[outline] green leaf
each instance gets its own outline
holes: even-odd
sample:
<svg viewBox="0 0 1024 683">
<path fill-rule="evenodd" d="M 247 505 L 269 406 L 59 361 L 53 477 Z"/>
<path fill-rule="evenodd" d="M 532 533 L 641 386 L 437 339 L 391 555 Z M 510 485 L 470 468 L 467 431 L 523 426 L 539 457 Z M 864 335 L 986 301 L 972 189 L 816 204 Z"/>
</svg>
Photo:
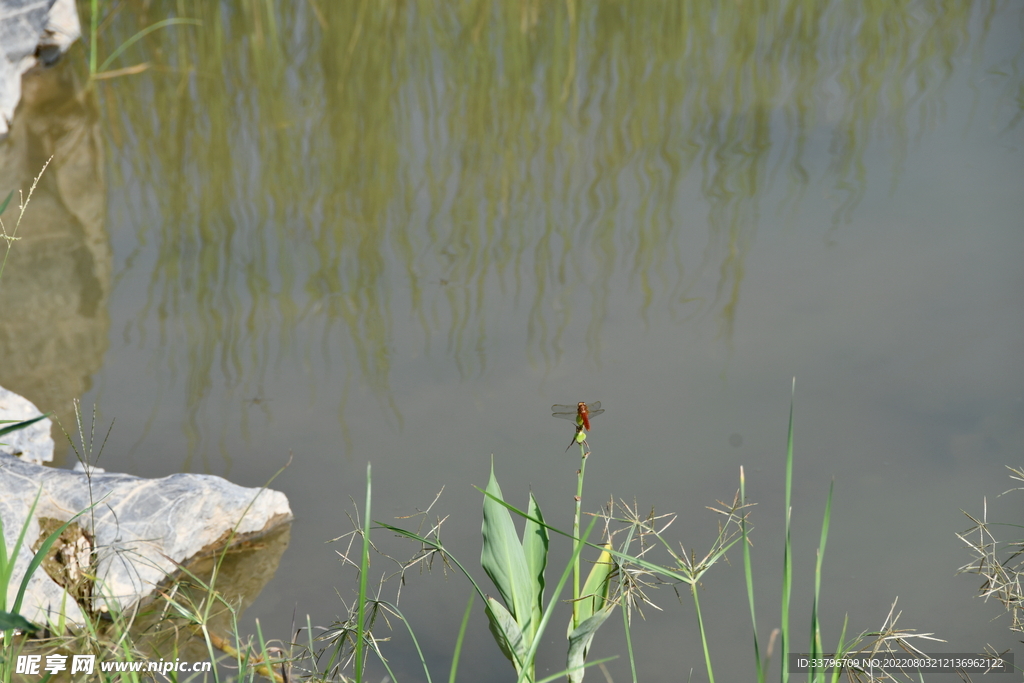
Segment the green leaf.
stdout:
<svg viewBox="0 0 1024 683">
<path fill-rule="evenodd" d="M 39 421 L 48 417 L 50 413 L 49 413 L 27 420 L 17 422 L 6 427 L 0 428 L 0 436 L 23 429 Z M 14 422 L 12 421 L 2 421 L 5 422 Z"/>
<path fill-rule="evenodd" d="M 503 605 L 492 597 L 488 597 L 486 612 L 491 632 L 503 653 L 514 665 L 519 672 L 527 654 L 522 632 L 513 617 Z"/>
<path fill-rule="evenodd" d="M 14 192 L 13 189 L 3 201 L 0 205 L 0 215 L 2 215 L 6 209 L 12 197 L 13 197 Z"/>
<path fill-rule="evenodd" d="M 4 611 L 0 611 L 0 631 L 12 629 L 17 629 L 21 631 L 32 633 L 39 631 L 40 627 L 34 624 L 18 614 Z"/>
<path fill-rule="evenodd" d="M 528 509 L 529 516 L 526 520 L 522 543 L 528 571 L 533 580 L 534 593 L 532 607 L 532 617 L 533 623 L 539 623 L 543 612 L 543 606 L 545 583 L 545 573 L 549 544 L 549 538 L 540 506 L 531 492 Z"/>
<path fill-rule="evenodd" d="M 599 628 L 607 619 L 615 608 L 615 604 L 610 604 L 603 609 L 581 623 L 569 636 L 569 647 L 567 659 L 568 677 L 571 683 L 579 683 L 583 680 L 585 659 L 594 636 Z"/>
<path fill-rule="evenodd" d="M 503 500 L 501 490 L 494 475 L 492 463 L 490 478 L 485 491 L 488 495 L 484 497 L 482 530 L 483 542 L 481 557 L 482 566 L 494 584 L 528 642 L 533 639 L 537 622 L 533 618 L 533 607 L 537 590 L 536 583 L 529 570 L 525 554 L 509 512 L 498 500 Z"/>
<path fill-rule="evenodd" d="M 5 533 L 2 518 L 0 516 L 0 610 L 6 611 L 7 607 L 8 589 L 17 559 L 29 528 L 39 499 L 42 493 L 42 486 L 40 483 L 39 489 L 26 517 L 19 534 L 8 554 L 8 550 L 4 541 Z M 16 613 L 20 611 L 20 599 L 11 610 Z M 27 585 L 30 575 L 26 575 L 23 579 L 22 584 Z"/>
<path fill-rule="evenodd" d="M 610 578 L 614 570 L 614 564 L 611 559 L 611 555 L 608 550 L 612 547 L 610 543 L 606 543 L 598 560 L 592 567 L 582 589 L 579 608 L 577 610 L 581 624 L 594 614 L 605 607 L 605 603 L 609 590 Z"/>
</svg>

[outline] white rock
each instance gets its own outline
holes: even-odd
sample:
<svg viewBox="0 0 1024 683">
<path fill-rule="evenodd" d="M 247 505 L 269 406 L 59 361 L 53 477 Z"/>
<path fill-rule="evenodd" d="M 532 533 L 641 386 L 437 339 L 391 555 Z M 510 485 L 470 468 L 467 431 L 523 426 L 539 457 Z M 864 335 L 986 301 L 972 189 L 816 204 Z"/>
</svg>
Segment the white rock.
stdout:
<svg viewBox="0 0 1024 683">
<path fill-rule="evenodd" d="M 0 453 L 0 515 L 9 556 L 22 529 L 27 523 L 26 546 L 17 555 L 13 577 L 8 587 L 8 606 L 10 610 L 41 532 L 40 519 L 49 518 L 64 522 L 97 501 L 101 501 L 75 521 L 91 537 L 97 580 L 92 589 L 93 602 L 80 605 L 40 567 L 31 578 L 26 596 L 19 613 L 37 624 L 54 622 L 61 611 L 72 624 L 84 622 L 82 610 L 95 611 L 103 606 L 116 611 L 126 609 L 147 596 L 167 575 L 194 556 L 223 546 L 233 532 L 235 541 L 262 535 L 293 519 L 286 495 L 273 490 L 241 487 L 213 475 L 177 474 L 159 479 L 145 479 L 129 475 L 94 471 L 87 473 L 46 467 Z M 81 547 L 65 548 L 65 557 L 79 564 L 83 561 Z M 30 519 L 29 513 L 38 494 L 38 502 Z"/>
<path fill-rule="evenodd" d="M 10 122 L 21 96 L 21 75 L 39 64 L 50 65 L 81 35 L 81 28 L 74 0 L 0 0 L 0 139 L 6 136 Z"/>
<path fill-rule="evenodd" d="M 16 456 L 36 463 L 49 462 L 53 460 L 54 443 L 51 437 L 51 420 L 47 418 L 22 429 L 0 436 L 0 453 Z M 33 418 L 43 414 L 31 401 L 0 386 L 0 421 L 8 420 L 21 421 Z M 0 423 L 0 428 L 11 426 L 8 424 Z"/>
</svg>

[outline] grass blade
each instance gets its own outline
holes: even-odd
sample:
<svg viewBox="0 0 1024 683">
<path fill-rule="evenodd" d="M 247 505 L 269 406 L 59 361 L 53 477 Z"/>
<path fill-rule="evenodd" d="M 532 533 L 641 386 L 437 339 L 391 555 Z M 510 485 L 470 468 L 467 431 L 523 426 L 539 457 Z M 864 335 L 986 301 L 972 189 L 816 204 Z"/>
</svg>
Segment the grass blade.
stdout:
<svg viewBox="0 0 1024 683">
<path fill-rule="evenodd" d="M 781 608 L 780 662 L 781 674 L 780 680 L 784 683 L 788 680 L 787 659 L 789 643 L 789 615 L 792 585 L 792 563 L 791 524 L 792 502 L 793 450 L 793 418 L 795 398 L 795 378 L 793 378 L 787 442 L 787 453 L 785 477 L 785 525 L 783 578 Z"/>
<path fill-rule="evenodd" d="M 357 611 L 357 627 L 355 647 L 355 673 L 356 681 L 362 682 L 364 669 L 364 644 L 366 609 L 368 573 L 370 560 L 370 529 L 372 493 L 372 465 L 368 462 L 367 469 L 367 479 L 362 540 L 359 593 Z"/>
<path fill-rule="evenodd" d="M 740 523 L 743 546 L 744 574 L 753 634 L 753 643 L 755 658 L 755 666 L 758 683 L 764 683 L 766 679 L 765 663 L 762 661 L 757 629 L 753 579 L 752 560 L 750 553 L 751 543 L 749 537 L 746 516 L 742 516 Z M 742 466 L 740 472 L 740 503 L 745 506 L 747 502 L 745 491 L 745 472 Z"/>
<path fill-rule="evenodd" d="M 831 508 L 834 489 L 834 480 L 830 485 L 822 526 L 815 569 L 815 583 L 813 604 L 811 618 L 811 647 L 810 651 L 812 660 L 822 653 L 822 648 L 819 613 L 821 578 L 823 561 L 830 523 Z"/>
<path fill-rule="evenodd" d="M 102 72 L 119 56 L 132 45 L 150 33 L 166 26 L 186 24 L 191 25 L 202 25 L 202 22 L 195 19 L 185 18 L 169 18 L 157 22 L 139 31 L 119 46 L 102 64 L 98 70 L 94 71 L 91 75 L 95 76 L 97 73 Z M 95 42 L 95 36 L 93 40 Z"/>
<path fill-rule="evenodd" d="M 50 413 L 47 413 L 30 419 L 14 423 L 0 429 L 0 436 L 23 429 L 39 421 L 49 417 Z M 13 421 L 0 421 L 0 423 L 15 422 Z"/>
<path fill-rule="evenodd" d="M 460 656 L 473 606 L 475 602 L 475 594 L 471 592 L 463 617 L 457 637 L 452 659 L 452 663 L 450 671 L 449 683 L 455 683 Z"/>
</svg>

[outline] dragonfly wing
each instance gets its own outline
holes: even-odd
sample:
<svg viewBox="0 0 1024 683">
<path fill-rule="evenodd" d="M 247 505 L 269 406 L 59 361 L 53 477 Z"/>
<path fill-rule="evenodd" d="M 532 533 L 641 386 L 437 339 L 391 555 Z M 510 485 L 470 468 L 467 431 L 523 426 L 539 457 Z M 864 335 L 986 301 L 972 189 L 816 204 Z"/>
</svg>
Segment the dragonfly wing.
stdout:
<svg viewBox="0 0 1024 683">
<path fill-rule="evenodd" d="M 552 416 L 563 419 L 575 420 L 577 416 L 578 410 L 577 406 L 573 405 L 573 406 L 557 404 L 551 407 L 552 411 Z"/>
</svg>

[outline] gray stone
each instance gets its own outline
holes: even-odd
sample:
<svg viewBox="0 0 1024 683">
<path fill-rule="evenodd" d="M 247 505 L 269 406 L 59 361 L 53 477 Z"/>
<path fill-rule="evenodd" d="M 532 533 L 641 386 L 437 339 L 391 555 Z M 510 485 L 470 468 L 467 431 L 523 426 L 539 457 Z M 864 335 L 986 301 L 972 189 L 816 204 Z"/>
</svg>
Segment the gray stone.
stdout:
<svg viewBox="0 0 1024 683">
<path fill-rule="evenodd" d="M 80 36 L 81 28 L 74 0 L 0 0 L 0 140 L 6 136 L 15 110 L 21 97 L 21 75 L 35 67 L 52 65 Z"/>
<path fill-rule="evenodd" d="M 49 462 L 53 460 L 54 443 L 51 434 L 52 421 L 47 418 L 39 421 L 25 428 L 0 436 L 0 453 L 21 457 L 25 460 L 37 463 Z M 10 420 L 23 421 L 43 414 L 33 403 L 19 395 L 0 387 L 0 421 Z M 0 429 L 11 425 L 0 423 Z"/>
<path fill-rule="evenodd" d="M 55 544 L 52 560 L 33 574 L 20 613 L 29 620 L 41 624 L 55 621 L 62 610 L 69 623 L 83 624 L 83 612 L 122 611 L 140 603 L 163 581 L 191 559 L 202 557 L 220 548 L 267 534 L 293 519 L 286 495 L 269 489 L 243 488 L 214 475 L 178 474 L 158 479 L 145 479 L 125 474 L 107 473 L 97 468 L 75 471 L 45 467 L 8 454 L 0 454 L 0 518 L 9 555 L 22 529 L 27 526 L 25 545 L 16 556 L 14 574 L 7 588 L 10 609 L 36 546 L 55 528 L 91 506 Z"/>
</svg>

